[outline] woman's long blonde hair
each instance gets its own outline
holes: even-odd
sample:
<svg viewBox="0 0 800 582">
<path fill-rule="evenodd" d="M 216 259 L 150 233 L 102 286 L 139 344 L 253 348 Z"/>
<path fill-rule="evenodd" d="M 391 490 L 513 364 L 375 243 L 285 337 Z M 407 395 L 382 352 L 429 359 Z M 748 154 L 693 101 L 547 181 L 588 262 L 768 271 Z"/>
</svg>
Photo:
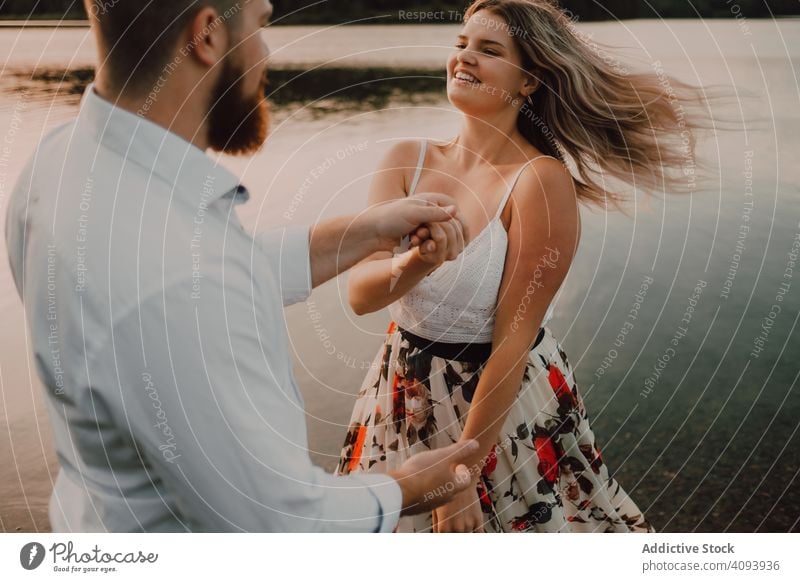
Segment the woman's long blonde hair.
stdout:
<svg viewBox="0 0 800 582">
<path fill-rule="evenodd" d="M 688 193 L 697 189 L 703 164 L 695 159 L 696 130 L 713 127 L 707 108 L 710 95 L 707 88 L 693 86 L 668 76 L 655 63 L 652 72 L 630 72 L 612 57 L 608 47 L 587 41 L 576 28 L 567 13 L 549 0 L 475 0 L 465 12 L 465 21 L 482 9 L 504 19 L 523 56 L 523 68 L 540 80 L 540 86 L 523 106 L 516 124 L 524 137 L 538 149 L 567 163 L 565 153 L 571 159 L 579 198 L 606 208 L 611 204 L 619 209 L 629 197 L 605 184 L 610 177 L 650 193 Z"/>
</svg>

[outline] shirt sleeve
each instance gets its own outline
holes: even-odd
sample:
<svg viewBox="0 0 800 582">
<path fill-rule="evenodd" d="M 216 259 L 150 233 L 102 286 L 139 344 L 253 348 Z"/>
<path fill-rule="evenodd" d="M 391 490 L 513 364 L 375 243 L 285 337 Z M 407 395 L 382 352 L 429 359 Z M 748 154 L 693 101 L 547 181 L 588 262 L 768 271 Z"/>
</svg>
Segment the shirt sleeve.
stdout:
<svg viewBox="0 0 800 582">
<path fill-rule="evenodd" d="M 305 415 L 291 368 L 283 310 L 277 299 L 276 283 L 262 287 L 269 276 L 253 284 L 241 280 L 229 266 L 224 279 L 209 272 L 198 289 L 189 281 L 177 281 L 142 301 L 137 312 L 115 319 L 113 342 L 97 356 L 115 358 L 121 401 L 116 408 L 118 426 L 128 426 L 153 475 L 171 494 L 164 504 L 174 505 L 189 529 L 197 531 L 336 532 L 391 532 L 397 522 L 403 501 L 398 483 L 387 475 L 335 476 L 312 464 L 307 441 Z"/>
<path fill-rule="evenodd" d="M 5 220 L 6 245 L 12 277 L 20 297 L 23 297 L 22 265 L 23 261 L 25 222 L 25 215 L 28 204 L 32 196 L 33 183 L 31 179 L 35 156 L 34 154 L 28 161 L 19 176 L 9 199 Z"/>
<path fill-rule="evenodd" d="M 284 306 L 304 301 L 309 297 L 312 291 L 312 278 L 310 260 L 310 225 L 290 225 L 285 227 L 270 229 L 256 235 L 255 240 L 260 250 L 266 254 L 272 272 L 279 285 Z"/>
</svg>

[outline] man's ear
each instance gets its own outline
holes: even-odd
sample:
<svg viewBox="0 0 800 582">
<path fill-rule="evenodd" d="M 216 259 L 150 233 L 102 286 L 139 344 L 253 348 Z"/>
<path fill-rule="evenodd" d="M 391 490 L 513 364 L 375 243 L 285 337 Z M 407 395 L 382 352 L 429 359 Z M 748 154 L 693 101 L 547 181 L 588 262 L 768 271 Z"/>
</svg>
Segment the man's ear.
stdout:
<svg viewBox="0 0 800 582">
<path fill-rule="evenodd" d="M 178 53 L 182 55 L 190 54 L 204 65 L 211 67 L 224 59 L 229 48 L 228 31 L 223 18 L 213 7 L 204 7 L 195 14 L 186 30 L 186 34 L 182 41 L 183 45 L 178 47 Z"/>
</svg>

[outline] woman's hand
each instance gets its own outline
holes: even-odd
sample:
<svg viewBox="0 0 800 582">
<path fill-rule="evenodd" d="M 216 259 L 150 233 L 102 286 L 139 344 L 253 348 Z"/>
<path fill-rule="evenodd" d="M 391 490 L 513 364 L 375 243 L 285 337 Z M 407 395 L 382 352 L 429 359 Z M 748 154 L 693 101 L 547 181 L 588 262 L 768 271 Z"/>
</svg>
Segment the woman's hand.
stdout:
<svg viewBox="0 0 800 582">
<path fill-rule="evenodd" d="M 437 266 L 446 261 L 455 259 L 463 249 L 463 231 L 459 220 L 453 219 L 449 221 L 432 223 L 425 229 L 429 235 L 428 239 L 421 242 L 418 246 L 419 257 L 424 261 Z M 413 239 L 418 236 L 421 229 L 419 229 L 412 238 L 412 245 L 415 241 Z"/>
<path fill-rule="evenodd" d="M 450 196 L 438 193 L 422 193 L 406 198 L 394 200 L 372 205 L 357 216 L 353 223 L 353 229 L 367 228 L 384 249 L 393 250 L 398 244 L 401 238 L 413 234 L 419 235 L 418 230 L 421 226 L 430 226 L 437 223 L 460 221 L 460 215 L 455 202 Z"/>
<path fill-rule="evenodd" d="M 465 532 L 484 533 L 484 518 L 477 491 L 477 485 L 473 485 L 454 496 L 452 501 L 433 510 L 433 533 L 458 532 Z"/>
</svg>

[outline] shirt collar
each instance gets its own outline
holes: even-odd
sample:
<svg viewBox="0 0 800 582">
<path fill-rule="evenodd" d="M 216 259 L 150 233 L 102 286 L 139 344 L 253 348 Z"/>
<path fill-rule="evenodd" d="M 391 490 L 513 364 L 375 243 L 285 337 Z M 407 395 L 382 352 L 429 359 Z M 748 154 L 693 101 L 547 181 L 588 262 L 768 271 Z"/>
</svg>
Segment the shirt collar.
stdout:
<svg viewBox="0 0 800 582">
<path fill-rule="evenodd" d="M 175 194 L 186 198 L 193 205 L 199 204 L 202 196 L 206 204 L 211 204 L 221 198 L 231 198 L 236 204 L 246 202 L 249 198 L 248 190 L 239 183 L 239 179 L 197 147 L 174 133 L 142 117 L 115 105 L 101 97 L 94 91 L 94 84 L 90 84 L 83 94 L 77 123 L 96 138 L 99 143 L 115 151 L 127 161 L 137 164 L 170 184 Z"/>
</svg>

